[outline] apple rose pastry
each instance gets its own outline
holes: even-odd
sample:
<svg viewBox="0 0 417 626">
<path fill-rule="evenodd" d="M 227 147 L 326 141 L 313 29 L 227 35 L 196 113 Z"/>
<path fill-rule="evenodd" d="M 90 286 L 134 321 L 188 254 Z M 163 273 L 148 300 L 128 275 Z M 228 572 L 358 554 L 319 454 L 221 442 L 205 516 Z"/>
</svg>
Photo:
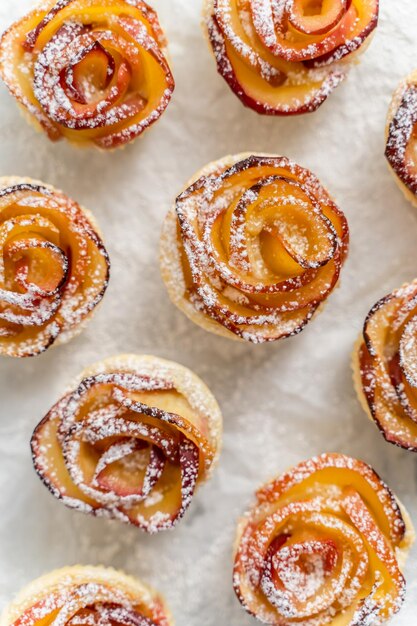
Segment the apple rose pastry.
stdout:
<svg viewBox="0 0 417 626">
<path fill-rule="evenodd" d="M 348 249 L 348 225 L 344 216 L 315 176 L 309 171 L 282 157 L 241 154 L 212 163 L 198 173 L 185 191 L 177 198 L 176 205 L 166 218 L 161 241 L 161 260 L 162 274 L 172 301 L 193 321 L 209 331 L 228 337 L 258 343 L 277 340 L 300 332 L 336 286 Z"/>
<path fill-rule="evenodd" d="M 29 14 L 6 31 L 0 43 L 0 74 L 12 94 L 36 124 L 46 131 L 50 139 L 54 141 L 64 138 L 79 145 L 94 145 L 104 149 L 116 148 L 129 142 L 138 136 L 161 116 L 170 101 L 175 84 L 165 55 L 167 44 L 156 14 L 143 0 L 45 0 Z"/>
<path fill-rule="evenodd" d="M 315 111 L 346 76 L 348 71 L 377 25 L 379 9 L 379 0 L 204 0 L 205 6 L 204 14 L 209 39 L 217 64 L 218 70 L 233 91 L 246 106 L 261 114 L 274 115 L 293 115 Z"/>
<path fill-rule="evenodd" d="M 106 624 L 106 626 L 172 626 L 171 617 L 161 596 L 136 579 L 109 568 L 86 566 L 73 566 L 54 571 L 32 582 L 23 589 L 12 604 L 5 609 L 0 619 L 0 626 L 41 626 L 47 624 L 54 624 L 62 626 L 88 626 L 92 624 Z"/>
<path fill-rule="evenodd" d="M 85 512 L 117 519 L 137 526 L 150 533 L 173 528 L 186 512 L 199 485 L 208 479 L 217 460 L 221 442 L 222 417 L 215 399 L 200 379 L 189 370 L 175 363 L 149 356 L 124 355 L 106 360 L 87 369 L 35 429 L 31 443 L 35 469 L 52 494 L 69 507 Z"/>
<path fill-rule="evenodd" d="M 405 592 L 405 583 L 400 569 L 414 540 L 414 531 L 407 513 L 372 468 L 361 461 L 338 454 L 325 454 L 302 463 L 258 490 L 256 504 L 239 523 L 234 568 L 234 587 L 239 600 L 247 611 L 264 623 L 276 626 L 352 626 L 379 625 L 390 619 L 401 607 Z"/>
<path fill-rule="evenodd" d="M 386 158 L 395 177 L 404 194 L 417 207 L 417 84 L 417 71 L 415 71 L 401 84 L 395 93 L 389 109 L 387 128 Z"/>
<path fill-rule="evenodd" d="M 61 192 L 40 182 L 18 177 L 0 179 L 0 354 L 15 357 L 26 357 L 38 355 L 54 343 L 64 343 L 80 331 L 105 293 L 108 282 L 110 265 L 108 256 L 91 215 Z"/>
<path fill-rule="evenodd" d="M 408 450 L 417 452 L 417 279 L 383 298 L 372 308 L 366 319 L 363 333 L 355 349 L 353 362 L 355 386 L 363 407 L 371 418 L 375 421 L 386 440 Z"/>
</svg>

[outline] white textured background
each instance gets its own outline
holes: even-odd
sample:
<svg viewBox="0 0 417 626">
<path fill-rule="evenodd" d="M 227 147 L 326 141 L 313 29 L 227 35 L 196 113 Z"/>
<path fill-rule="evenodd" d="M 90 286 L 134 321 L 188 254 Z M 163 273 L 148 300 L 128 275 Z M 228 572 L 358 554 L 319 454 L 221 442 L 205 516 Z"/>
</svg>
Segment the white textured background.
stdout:
<svg viewBox="0 0 417 626">
<path fill-rule="evenodd" d="M 179 626 L 247 626 L 255 622 L 241 610 L 231 588 L 231 553 L 236 519 L 252 498 L 253 490 L 262 482 L 303 459 L 324 451 L 339 451 L 363 458 L 377 469 L 407 505 L 417 523 L 417 457 L 386 443 L 359 407 L 351 384 L 350 353 L 366 313 L 379 297 L 417 275 L 417 216 L 404 200 L 387 169 L 383 156 L 385 115 L 391 95 L 399 80 L 417 66 L 417 9 L 414 0 L 382 0 L 380 28 L 362 62 L 316 114 L 293 119 L 265 119 L 245 109 L 218 76 L 200 29 L 200 0 L 152 0 L 168 33 L 177 86 L 174 100 L 160 122 L 139 141 L 122 152 L 107 154 L 76 150 L 62 143 L 54 146 L 25 123 L 3 85 L 0 89 L 0 174 L 33 176 L 59 187 L 97 214 L 112 261 L 112 281 L 101 308 L 84 334 L 65 347 L 56 348 L 31 361 L 0 360 L 0 605 L 4 605 L 26 582 L 48 570 L 74 563 L 115 565 L 152 583 L 165 594 Z M 352 237 L 351 256 L 343 272 L 341 288 L 331 297 L 325 310 L 301 335 L 280 345 L 242 345 L 209 335 L 191 324 L 170 304 L 158 272 L 158 241 L 162 218 L 185 181 L 205 163 L 229 153 L 251 150 L 287 155 L 313 170 L 326 184 L 349 219 Z M 134 528 L 72 512 L 51 497 L 33 472 L 28 445 L 32 430 L 74 375 L 91 362 L 124 351 L 152 353 L 178 361 L 194 369 L 211 387 L 222 407 L 225 420 L 224 452 L 213 482 L 200 490 L 187 517 L 175 532 L 150 538 Z M 410 626 L 416 621 L 417 583 L 416 549 L 408 562 L 408 601 L 392 626 Z M 0 29 L 29 10 L 32 0 L 0 0 Z"/>
</svg>

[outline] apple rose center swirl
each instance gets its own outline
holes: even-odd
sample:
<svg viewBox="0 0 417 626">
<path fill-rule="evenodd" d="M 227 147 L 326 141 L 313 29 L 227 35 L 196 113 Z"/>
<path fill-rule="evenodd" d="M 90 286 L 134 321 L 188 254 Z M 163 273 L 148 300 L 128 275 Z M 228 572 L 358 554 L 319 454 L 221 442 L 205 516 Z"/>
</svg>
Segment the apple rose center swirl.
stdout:
<svg viewBox="0 0 417 626">
<path fill-rule="evenodd" d="M 239 524 L 234 573 L 234 585 L 237 596 L 247 611 L 265 623 L 277 626 L 296 624 L 303 626 L 322 626 L 335 623 L 339 626 L 357 626 L 368 622 L 383 623 L 399 610 L 404 599 L 405 583 L 397 562 L 399 550 L 410 547 L 411 542 L 399 507 L 395 498 L 371 468 L 363 463 L 342 455 L 323 455 L 301 464 L 260 490 L 257 495 L 257 504 Z"/>
<path fill-rule="evenodd" d="M 345 218 L 316 178 L 309 172 L 282 157 L 252 156 L 233 165 L 203 176 L 178 197 L 176 208 L 182 250 L 182 260 L 187 292 L 186 297 L 197 311 L 203 312 L 237 337 L 256 343 L 275 340 L 300 332 L 337 284 L 348 247 L 348 226 Z"/>
<path fill-rule="evenodd" d="M 71 141 L 92 142 L 102 148 L 112 148 L 125 144 L 140 134 L 160 117 L 169 103 L 175 84 L 164 51 L 166 42 L 155 12 L 142 0 L 129 1 L 125 0 L 60 0 L 55 3 L 49 1 L 49 8 L 39 22 L 39 12 L 31 13 L 24 23 L 15 25 L 10 31 L 17 30 L 22 38 L 21 50 L 16 51 L 14 39 L 11 43 L 7 32 L 3 41 L 3 77 L 10 89 L 38 120 L 53 140 L 64 136 Z M 17 73 L 18 83 L 11 81 L 11 72 L 6 68 L 12 53 L 24 60 L 29 58 L 27 77 Z"/>
<path fill-rule="evenodd" d="M 216 458 L 216 452 L 208 425 L 202 422 L 173 379 L 163 376 L 129 372 L 121 370 L 93 375 L 83 379 L 75 391 L 70 393 L 57 403 L 36 429 L 32 441 L 33 458 L 36 471 L 52 492 L 68 506 L 87 512 L 108 516 L 136 525 L 151 533 L 171 528 L 183 517 L 189 506 L 199 483 L 206 479 Z M 172 412 L 175 406 L 180 414 Z"/>
<path fill-rule="evenodd" d="M 109 275 L 109 260 L 103 244 L 82 208 L 58 191 L 34 182 L 27 182 L 23 179 L 3 179 L 3 185 L 0 191 L 0 353 L 20 357 L 37 355 L 47 349 L 52 343 L 69 339 L 102 299 L 107 286 Z"/>
</svg>

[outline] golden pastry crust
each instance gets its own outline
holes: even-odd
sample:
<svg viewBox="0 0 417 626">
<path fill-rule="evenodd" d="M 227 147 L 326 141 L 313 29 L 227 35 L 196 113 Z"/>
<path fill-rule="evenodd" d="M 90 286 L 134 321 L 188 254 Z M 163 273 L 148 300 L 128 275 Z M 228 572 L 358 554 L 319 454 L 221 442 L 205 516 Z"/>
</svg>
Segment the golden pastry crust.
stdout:
<svg viewBox="0 0 417 626">
<path fill-rule="evenodd" d="M 35 430 L 32 440 L 32 450 L 35 469 L 52 494 L 68 506 L 87 513 L 114 518 L 137 526 L 150 533 L 171 529 L 181 520 L 190 505 L 196 489 L 210 477 L 219 457 L 222 435 L 222 417 L 217 402 L 205 384 L 192 372 L 181 365 L 152 356 L 120 355 L 100 362 L 84 370 Z"/>
<path fill-rule="evenodd" d="M 350 68 L 368 47 L 378 22 L 379 0 L 354 0 L 350 2 L 335 0 L 325 3 L 313 14 L 309 13 L 310 5 L 298 2 L 277 4 L 269 0 L 262 2 L 254 0 L 203 0 L 203 27 L 216 62 L 218 71 L 232 90 L 246 106 L 261 114 L 270 115 L 296 115 L 316 111 L 330 94 L 346 77 Z"/>
<path fill-rule="evenodd" d="M 212 162 L 198 172 L 188 183 L 167 216 L 162 229 L 160 258 L 161 272 L 171 300 L 190 320 L 206 330 L 231 339 L 256 343 L 276 340 L 300 332 L 311 318 L 318 313 L 331 291 L 337 286 L 340 272 L 348 251 L 349 232 L 345 217 L 313 174 L 285 158 L 266 154 L 241 153 Z M 258 196 L 255 200 L 262 211 L 262 227 L 249 232 L 249 227 L 237 238 L 232 236 L 236 216 L 251 193 Z M 303 259 L 303 254 L 313 247 L 313 238 L 317 236 L 316 247 L 324 256 L 327 243 L 319 234 L 318 223 L 323 218 L 329 228 L 335 245 L 326 259 Z M 318 222 L 310 225 L 313 232 L 308 239 L 303 233 L 302 222 L 315 219 L 319 214 Z M 238 248 L 243 240 L 248 247 L 249 265 Z M 208 224 L 215 214 L 223 220 L 221 226 Z M 245 208 L 249 221 L 255 213 L 250 206 Z M 320 280 L 324 281 L 319 295 L 314 291 Z M 270 199 L 262 199 L 263 192 L 271 194 Z M 271 198 L 277 202 L 271 209 Z"/>
<path fill-rule="evenodd" d="M 175 85 L 167 58 L 167 42 L 155 11 L 144 0 L 44 0 L 31 12 L 7 30 L 0 41 L 0 76 L 25 113 L 25 117 L 39 130 L 44 130 L 53 142 L 63 138 L 80 147 L 91 146 L 106 150 L 124 146 L 133 140 L 159 119 L 170 102 Z"/>
<path fill-rule="evenodd" d="M 385 155 L 387 159 L 389 168 L 397 184 L 407 200 L 417 207 L 417 170 L 414 164 L 415 151 L 417 147 L 415 140 L 415 133 L 417 129 L 417 70 L 415 70 L 398 86 L 391 101 L 388 113 L 386 127 L 386 148 Z"/>
<path fill-rule="evenodd" d="M 41 619 L 37 619 L 31 612 L 35 607 L 44 604 L 48 601 L 65 611 L 68 601 L 78 595 L 78 599 L 74 603 L 71 613 L 65 623 L 69 622 L 76 608 L 80 614 L 88 603 L 89 609 L 99 612 L 105 610 L 103 600 L 108 603 L 114 601 L 114 608 L 118 606 L 123 609 L 119 616 L 126 610 L 126 617 L 146 618 L 153 621 L 146 621 L 146 626 L 172 626 L 173 621 L 162 597 L 149 587 L 138 580 L 119 571 L 99 566 L 84 566 L 78 565 L 53 571 L 35 580 L 26 586 L 3 612 L 0 618 L 0 626 L 11 626 L 21 623 L 25 623 L 35 626 L 42 623 Z M 100 607 L 94 608 L 95 594 Z M 119 624 L 124 624 L 123 619 Z"/>
<path fill-rule="evenodd" d="M 276 626 L 290 626 L 295 623 L 304 626 L 350 626 L 364 624 L 371 618 L 378 624 L 384 623 L 401 608 L 406 586 L 400 570 L 415 539 L 415 533 L 408 513 L 371 467 L 360 461 L 340 454 L 323 454 L 298 465 L 258 490 L 256 503 L 239 523 L 235 548 L 234 588 L 245 609 L 264 623 Z"/>
<path fill-rule="evenodd" d="M 110 262 L 94 216 L 63 193 L 49 185 L 33 179 L 13 176 L 0 178 L 0 243 L 3 255 L 3 264 L 0 274 L 0 354 L 15 357 L 37 356 L 52 345 L 59 345 L 67 342 L 82 331 L 105 294 L 109 280 Z"/>
<path fill-rule="evenodd" d="M 370 311 L 365 321 L 364 329 L 355 346 L 352 358 L 354 385 L 360 402 L 366 413 L 376 424 L 387 441 L 410 451 L 417 452 L 417 381 L 415 377 L 417 354 L 415 350 L 415 329 L 417 322 L 417 279 L 410 283 L 406 283 L 377 302 Z"/>
</svg>

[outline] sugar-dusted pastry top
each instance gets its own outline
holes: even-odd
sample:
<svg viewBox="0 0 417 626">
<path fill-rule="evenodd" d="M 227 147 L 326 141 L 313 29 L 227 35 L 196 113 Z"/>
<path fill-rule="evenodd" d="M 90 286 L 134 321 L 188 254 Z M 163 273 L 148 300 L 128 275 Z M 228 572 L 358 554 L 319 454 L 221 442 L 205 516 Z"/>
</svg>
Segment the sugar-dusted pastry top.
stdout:
<svg viewBox="0 0 417 626">
<path fill-rule="evenodd" d="M 33 463 L 39 476 L 52 493 L 66 505 L 86 513 L 114 518 L 137 526 L 150 533 L 172 528 L 185 514 L 199 485 L 208 479 L 219 455 L 221 443 L 222 417 L 215 399 L 201 380 L 189 370 L 175 363 L 149 356 L 122 355 L 99 363 L 84 371 L 67 392 L 35 429 L 32 440 Z"/>
<path fill-rule="evenodd" d="M 61 192 L 40 182 L 18 177 L 0 178 L 0 250 L 1 254 L 0 273 L 0 354 L 15 357 L 25 357 L 38 355 L 54 343 L 61 343 L 67 341 L 80 330 L 104 295 L 108 283 L 110 262 L 93 217 L 76 203 Z"/>
<path fill-rule="evenodd" d="M 162 274 L 173 302 L 195 322 L 208 330 L 232 338 L 258 343 L 278 340 L 300 332 L 336 286 L 347 254 L 349 235 L 347 221 L 325 189 L 312 173 L 284 157 L 245 154 L 226 158 L 211 164 L 202 170 L 177 199 L 175 208 L 167 215 L 161 242 L 161 258 Z"/>
<path fill-rule="evenodd" d="M 417 71 L 415 71 L 402 82 L 394 94 L 389 110 L 387 124 L 387 138 L 385 155 L 391 168 L 406 196 L 416 205 L 417 191 Z"/>
<path fill-rule="evenodd" d="M 387 441 L 412 451 L 417 451 L 417 279 L 381 299 L 370 311 L 365 322 L 363 334 L 355 350 L 354 357 L 355 381 L 356 387 L 365 409 L 373 418 Z"/>
<path fill-rule="evenodd" d="M 379 0 L 326 0 L 320 3 L 307 0 L 204 0 L 204 15 L 209 39 L 217 64 L 218 70 L 233 91 L 245 105 L 262 114 L 273 115 L 290 115 L 311 112 L 317 109 L 344 78 L 353 62 L 365 47 L 378 22 Z"/>
<path fill-rule="evenodd" d="M 90 626 L 94 624 L 106 624 L 106 626 L 172 626 L 171 617 L 161 596 L 138 580 L 110 568 L 87 566 L 73 566 L 54 571 L 34 581 L 25 587 L 16 598 L 4 611 L 0 618 L 0 626 L 40 626 L 53 623 L 62 626 Z"/>
<path fill-rule="evenodd" d="M 166 56 L 166 41 L 155 12 L 144 0 L 43 0 L 34 10 L 6 31 L 0 43 L 0 74 L 10 91 L 38 125 L 45 130 L 52 141 L 64 138 L 80 145 L 93 145 L 106 149 L 124 145 L 137 137 L 160 117 L 170 101 L 175 84 Z"/>
<path fill-rule="evenodd" d="M 261 488 L 256 495 L 256 503 L 239 523 L 235 554 L 234 587 L 238 598 L 246 610 L 264 623 L 276 626 L 361 626 L 386 623 L 401 607 L 405 592 L 405 583 L 400 568 L 414 539 L 414 531 L 407 515 L 391 492 L 371 467 L 360 461 L 340 454 L 323 454 L 300 464 Z"/>
</svg>

